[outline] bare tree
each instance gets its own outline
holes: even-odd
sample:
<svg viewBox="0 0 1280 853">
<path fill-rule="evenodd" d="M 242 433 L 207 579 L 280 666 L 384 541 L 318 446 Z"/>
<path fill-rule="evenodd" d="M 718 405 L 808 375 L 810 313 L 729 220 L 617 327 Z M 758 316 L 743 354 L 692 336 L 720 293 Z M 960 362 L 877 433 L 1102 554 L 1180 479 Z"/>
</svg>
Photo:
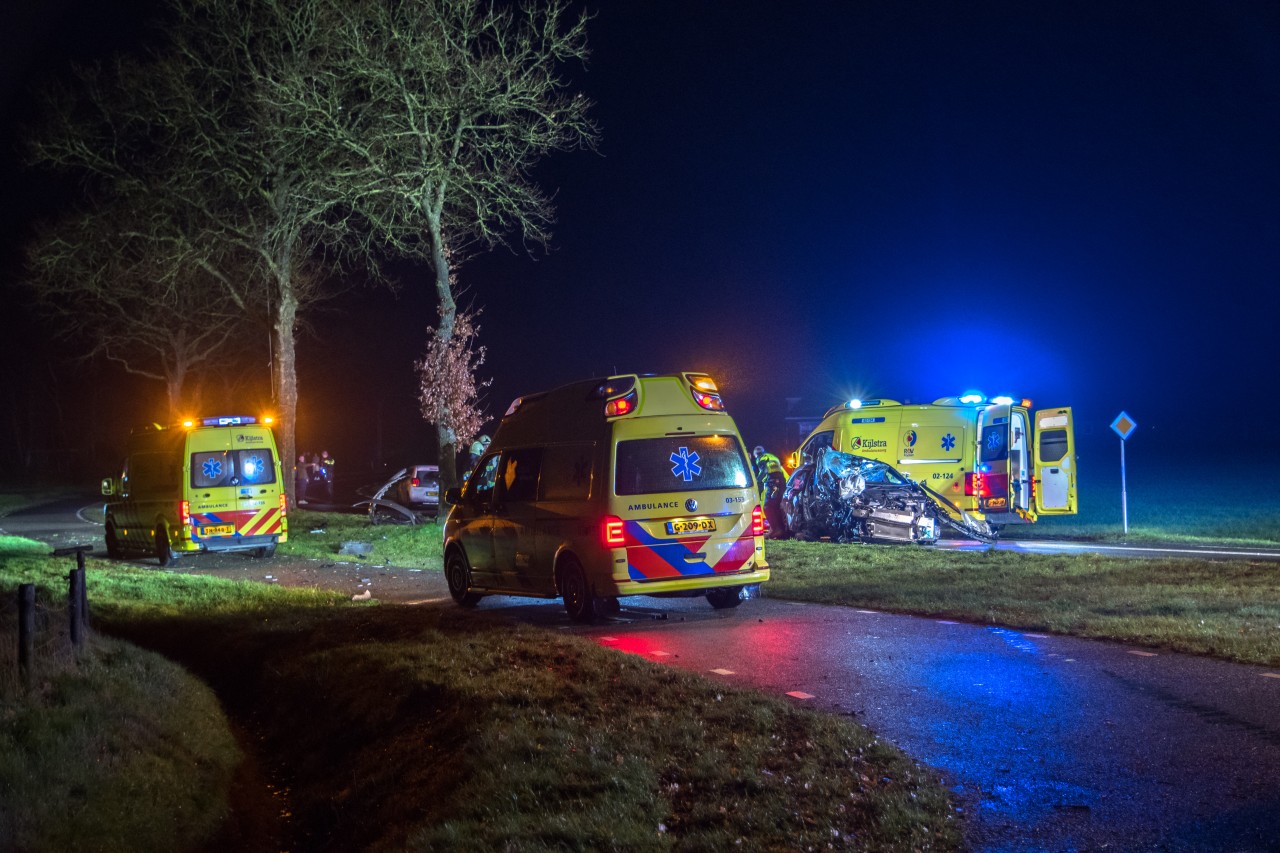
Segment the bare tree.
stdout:
<svg viewBox="0 0 1280 853">
<path fill-rule="evenodd" d="M 271 328 L 271 375 L 282 458 L 294 459 L 297 392 L 295 344 L 301 313 L 335 291 L 316 223 L 323 212 L 305 208 L 301 188 L 321 164 L 282 129 L 288 116 L 275 109 L 255 83 L 278 66 L 306 65 L 312 17 L 275 2 L 220 3 L 203 0 L 172 0 L 173 20 L 165 41 L 144 59 L 120 59 L 106 66 L 81 69 L 73 86 L 52 90 L 46 125 L 30 139 L 32 161 L 77 175 L 93 205 L 105 199 L 127 220 L 154 270 L 145 278 L 119 272 L 81 300 L 82 307 L 95 305 L 100 311 L 62 315 L 67 322 L 128 312 L 136 321 L 122 326 L 103 325 L 103 353 L 121 353 L 121 338 L 147 325 L 157 334 L 174 328 L 174 319 L 137 315 L 139 286 L 145 281 L 169 298 L 199 305 L 199 327 L 225 328 L 223 321 L 233 316 Z M 83 227 L 109 225 L 114 215 L 105 213 L 83 219 L 80 244 L 73 253 L 68 244 L 45 241 L 32 249 L 35 267 L 46 272 L 37 282 L 47 289 L 54 280 L 73 281 L 55 267 L 85 256 L 85 243 L 111 244 L 113 233 L 83 231 Z M 214 338 L 180 339 L 185 355 L 149 368 L 177 377 Z M 132 350 L 129 363 L 137 371 L 141 362 Z"/>
<path fill-rule="evenodd" d="M 355 257 L 371 261 L 391 256 L 427 261 L 440 305 L 435 334 L 442 348 L 455 339 L 457 310 L 454 272 L 473 252 L 516 241 L 545 246 L 554 214 L 551 197 L 534 182 L 532 170 L 549 152 L 594 146 L 598 132 L 588 117 L 589 100 L 572 92 L 560 69 L 568 62 L 586 60 L 585 15 L 567 23 L 565 5 L 558 0 L 516 8 L 484 0 L 419 0 L 405 3 L 380 0 L 311 0 L 316 14 L 306 68 L 293 63 L 260 81 L 267 100 L 291 119 L 285 124 L 289 147 L 307 147 L 323 165 L 315 182 L 299 188 L 310 210 L 324 210 L 329 239 Z M 443 481 L 457 482 L 455 419 L 446 413 L 436 422 Z"/>
<path fill-rule="evenodd" d="M 73 342 L 80 358 L 105 357 L 128 372 L 164 383 L 171 422 L 180 418 L 192 402 L 189 387 L 194 372 L 207 365 L 243 357 L 243 342 L 233 350 L 228 344 L 246 322 L 239 312 L 229 311 L 216 282 L 199 266 L 168 270 L 164 250 L 174 224 L 163 216 L 143 215 L 142 208 L 129 204 L 113 204 L 71 213 L 41 227 L 27 248 L 28 279 L 40 307 L 56 320 L 57 334 Z"/>
</svg>

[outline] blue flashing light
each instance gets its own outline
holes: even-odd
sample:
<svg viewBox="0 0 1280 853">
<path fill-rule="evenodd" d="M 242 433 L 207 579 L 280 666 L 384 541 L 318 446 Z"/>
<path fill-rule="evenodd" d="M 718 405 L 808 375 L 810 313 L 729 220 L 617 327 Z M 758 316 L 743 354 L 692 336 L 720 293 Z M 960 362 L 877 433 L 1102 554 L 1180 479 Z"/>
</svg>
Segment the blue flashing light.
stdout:
<svg viewBox="0 0 1280 853">
<path fill-rule="evenodd" d="M 863 405 L 861 400 L 857 399 L 853 399 L 847 402 L 845 406 L 849 409 L 860 409 Z"/>
<path fill-rule="evenodd" d="M 226 426 L 252 424 L 256 422 L 256 418 L 249 416 L 218 416 L 214 417 L 203 418 L 201 421 L 201 426 Z"/>
<path fill-rule="evenodd" d="M 991 402 L 996 405 L 1011 405 L 1014 403 L 1014 399 L 1009 396 L 997 396 L 992 399 Z"/>
<path fill-rule="evenodd" d="M 967 393 L 960 398 L 960 402 L 964 404 L 979 404 L 985 400 L 981 394 L 973 393 Z"/>
</svg>

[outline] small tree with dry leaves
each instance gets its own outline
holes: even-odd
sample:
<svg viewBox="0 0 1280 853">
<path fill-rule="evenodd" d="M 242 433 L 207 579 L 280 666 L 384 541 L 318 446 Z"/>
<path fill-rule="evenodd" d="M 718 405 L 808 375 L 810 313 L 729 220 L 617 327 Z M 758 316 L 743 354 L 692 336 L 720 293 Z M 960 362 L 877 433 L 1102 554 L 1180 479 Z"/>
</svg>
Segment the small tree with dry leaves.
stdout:
<svg viewBox="0 0 1280 853">
<path fill-rule="evenodd" d="M 476 371 L 485 361 L 485 347 L 475 344 L 480 329 L 476 323 L 477 315 L 461 310 L 455 316 L 451 335 L 442 338 L 438 329 L 430 331 L 425 356 L 414 364 L 420 376 L 419 399 L 423 418 L 448 437 L 447 446 L 464 448 L 478 434 L 486 418 L 480 407 L 480 391 L 489 385 L 491 380 L 478 380 Z M 440 460 L 441 480 L 446 487 L 457 483 L 456 460 L 451 456 Z"/>
</svg>

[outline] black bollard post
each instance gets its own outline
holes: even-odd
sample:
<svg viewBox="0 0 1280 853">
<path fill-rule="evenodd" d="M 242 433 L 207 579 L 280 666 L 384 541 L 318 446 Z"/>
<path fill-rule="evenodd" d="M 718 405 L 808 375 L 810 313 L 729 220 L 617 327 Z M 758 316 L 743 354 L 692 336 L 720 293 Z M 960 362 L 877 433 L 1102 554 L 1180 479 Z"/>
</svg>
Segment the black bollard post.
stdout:
<svg viewBox="0 0 1280 853">
<path fill-rule="evenodd" d="M 87 576 L 85 570 L 85 554 L 84 550 L 77 550 L 77 567 L 81 576 L 80 589 L 80 606 L 81 624 L 83 628 L 87 629 L 89 624 L 89 607 L 87 593 Z"/>
<path fill-rule="evenodd" d="M 19 616 L 19 669 L 25 686 L 30 687 L 32 676 L 32 669 L 34 646 L 35 622 L 35 584 L 21 584 L 19 588 L 18 604 Z"/>
<path fill-rule="evenodd" d="M 75 650 L 79 651 L 83 646 L 83 618 L 81 607 L 83 599 L 84 575 L 84 570 L 78 568 L 70 572 L 68 601 L 71 642 Z"/>
<path fill-rule="evenodd" d="M 92 550 L 94 546 L 81 544 L 61 548 L 53 550 L 53 556 L 63 556 L 75 554 L 78 567 L 70 572 L 69 579 L 68 606 L 70 625 L 71 641 L 74 648 L 78 651 L 82 648 L 84 640 L 84 630 L 87 625 L 88 611 L 85 564 L 85 553 Z"/>
</svg>

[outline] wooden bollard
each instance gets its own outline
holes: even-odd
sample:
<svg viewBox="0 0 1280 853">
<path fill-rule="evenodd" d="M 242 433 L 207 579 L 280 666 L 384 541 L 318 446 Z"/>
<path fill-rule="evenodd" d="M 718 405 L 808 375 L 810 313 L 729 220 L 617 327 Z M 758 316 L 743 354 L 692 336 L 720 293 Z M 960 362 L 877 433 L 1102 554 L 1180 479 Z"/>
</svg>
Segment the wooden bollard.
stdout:
<svg viewBox="0 0 1280 853">
<path fill-rule="evenodd" d="M 25 685 L 29 687 L 31 682 L 34 647 L 35 623 L 35 584 L 20 584 L 18 596 L 19 628 L 19 643 L 18 656 L 20 673 Z"/>
</svg>

